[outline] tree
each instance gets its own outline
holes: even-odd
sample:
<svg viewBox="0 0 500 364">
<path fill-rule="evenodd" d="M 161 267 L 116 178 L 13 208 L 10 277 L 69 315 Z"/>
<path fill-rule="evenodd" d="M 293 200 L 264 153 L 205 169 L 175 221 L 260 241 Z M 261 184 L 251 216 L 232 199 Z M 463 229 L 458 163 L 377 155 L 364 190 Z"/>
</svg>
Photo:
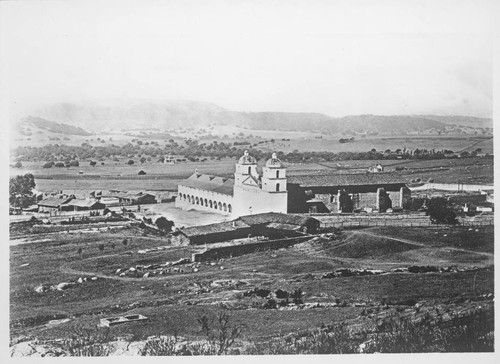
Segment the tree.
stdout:
<svg viewBox="0 0 500 364">
<path fill-rule="evenodd" d="M 132 160 L 130 160 L 126 163 L 129 165 L 133 165 L 134 163 L 134 161 Z"/>
<path fill-rule="evenodd" d="M 173 221 L 171 221 L 162 216 L 157 219 L 156 218 L 155 224 L 157 225 L 158 229 L 164 233 L 170 232 L 171 231 L 174 224 Z"/>
<path fill-rule="evenodd" d="M 140 163 L 142 164 L 146 162 L 147 159 L 145 157 L 141 157 L 140 159 Z"/>
<path fill-rule="evenodd" d="M 26 174 L 23 176 L 18 176 L 10 178 L 9 187 L 9 202 L 11 206 L 21 208 L 25 208 L 35 203 L 36 201 L 36 197 L 32 191 L 36 186 L 33 174 Z"/>
<path fill-rule="evenodd" d="M 445 198 L 440 197 L 427 200 L 426 205 L 427 214 L 430 218 L 431 222 L 435 224 L 447 224 L 454 225 L 458 223 L 456 214 Z"/>
</svg>

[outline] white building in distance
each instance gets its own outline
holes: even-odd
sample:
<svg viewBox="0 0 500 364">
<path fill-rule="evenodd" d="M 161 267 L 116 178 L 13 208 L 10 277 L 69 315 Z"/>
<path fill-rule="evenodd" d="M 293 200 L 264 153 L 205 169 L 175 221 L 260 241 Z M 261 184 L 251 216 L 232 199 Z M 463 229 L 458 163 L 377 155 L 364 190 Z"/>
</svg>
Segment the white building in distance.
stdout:
<svg viewBox="0 0 500 364">
<path fill-rule="evenodd" d="M 176 200 L 176 207 L 188 210 L 191 209 L 228 215 L 233 217 L 270 212 L 287 213 L 287 203 L 288 197 L 287 186 L 286 169 L 283 164 L 274 153 L 262 169 L 262 177 L 257 171 L 257 161 L 246 151 L 236 164 L 234 179 L 195 173 L 178 185 L 178 196 Z"/>
</svg>

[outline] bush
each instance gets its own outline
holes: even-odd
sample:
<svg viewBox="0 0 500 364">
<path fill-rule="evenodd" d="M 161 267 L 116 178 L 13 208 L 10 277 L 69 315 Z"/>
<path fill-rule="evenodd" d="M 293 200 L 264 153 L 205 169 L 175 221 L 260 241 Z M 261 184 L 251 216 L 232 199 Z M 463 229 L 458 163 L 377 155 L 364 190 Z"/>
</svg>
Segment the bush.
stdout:
<svg viewBox="0 0 500 364">
<path fill-rule="evenodd" d="M 213 350 L 206 350 L 208 351 L 205 355 L 215 354 L 220 355 L 227 355 L 230 348 L 241 333 L 241 328 L 238 326 L 231 326 L 230 321 L 230 316 L 223 312 L 218 315 L 216 320 L 210 318 L 205 314 L 200 315 L 197 319 L 197 321 L 201 326 L 201 330 L 207 338 L 209 345 L 206 347 Z"/>
<path fill-rule="evenodd" d="M 138 175 L 146 175 L 146 172 L 142 170 L 141 169 L 138 173 Z"/>
<path fill-rule="evenodd" d="M 454 225 L 458 223 L 456 214 L 445 198 L 440 197 L 427 200 L 426 205 L 426 212 L 430 219 L 432 223 L 437 224 L 445 224 Z"/>
<path fill-rule="evenodd" d="M 58 343 L 59 348 L 70 356 L 109 356 L 110 350 L 104 344 L 110 341 L 109 328 L 100 328 L 79 326 L 74 328 L 70 338 Z"/>
</svg>

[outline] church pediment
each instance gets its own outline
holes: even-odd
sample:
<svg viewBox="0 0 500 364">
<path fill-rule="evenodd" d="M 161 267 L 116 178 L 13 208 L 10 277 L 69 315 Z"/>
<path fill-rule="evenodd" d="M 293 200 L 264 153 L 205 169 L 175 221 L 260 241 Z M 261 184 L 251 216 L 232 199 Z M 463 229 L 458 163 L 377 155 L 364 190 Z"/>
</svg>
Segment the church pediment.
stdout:
<svg viewBox="0 0 500 364">
<path fill-rule="evenodd" d="M 247 178 L 243 180 L 242 184 L 244 185 L 256 187 L 259 187 L 259 184 L 257 180 L 252 176 L 248 176 Z"/>
</svg>

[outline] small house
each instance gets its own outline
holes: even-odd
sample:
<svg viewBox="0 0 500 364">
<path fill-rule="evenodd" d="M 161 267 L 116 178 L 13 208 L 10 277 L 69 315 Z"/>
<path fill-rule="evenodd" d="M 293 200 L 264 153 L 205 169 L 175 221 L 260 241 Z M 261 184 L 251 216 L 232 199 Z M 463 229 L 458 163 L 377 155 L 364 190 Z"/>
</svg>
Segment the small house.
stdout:
<svg viewBox="0 0 500 364">
<path fill-rule="evenodd" d="M 97 200 L 93 199 L 73 199 L 67 203 L 62 207 L 63 211 L 82 211 L 95 210 L 104 209 L 105 205 Z"/>
<path fill-rule="evenodd" d="M 42 200 L 37 203 L 38 207 L 38 212 L 47 212 L 62 211 L 62 207 L 67 203 L 74 199 L 73 197 L 56 197 L 52 198 L 49 198 Z"/>
</svg>

